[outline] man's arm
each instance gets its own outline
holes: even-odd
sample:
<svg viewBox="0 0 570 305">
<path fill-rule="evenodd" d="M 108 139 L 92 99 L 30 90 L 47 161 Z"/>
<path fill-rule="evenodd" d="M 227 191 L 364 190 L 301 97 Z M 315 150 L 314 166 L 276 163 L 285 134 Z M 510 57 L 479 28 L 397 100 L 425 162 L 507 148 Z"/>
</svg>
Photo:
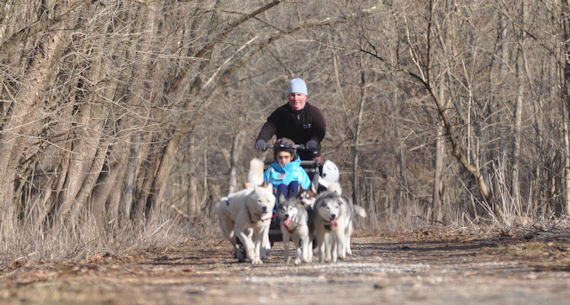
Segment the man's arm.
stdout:
<svg viewBox="0 0 570 305">
<path fill-rule="evenodd" d="M 256 141 L 262 140 L 266 142 L 268 141 L 276 134 L 277 130 L 278 114 L 279 108 L 275 110 L 274 110 L 268 118 L 262 127 L 256 139 Z"/>
<path fill-rule="evenodd" d="M 255 144 L 256 149 L 260 151 L 266 151 L 268 148 L 267 143 L 276 133 L 277 128 L 276 125 L 276 111 L 274 111 L 268 118 L 262 127 L 256 139 Z"/>
<path fill-rule="evenodd" d="M 269 119 L 264 123 L 256 139 L 256 141 L 258 140 L 262 140 L 266 142 L 274 136 L 276 132 L 275 124 Z"/>
</svg>

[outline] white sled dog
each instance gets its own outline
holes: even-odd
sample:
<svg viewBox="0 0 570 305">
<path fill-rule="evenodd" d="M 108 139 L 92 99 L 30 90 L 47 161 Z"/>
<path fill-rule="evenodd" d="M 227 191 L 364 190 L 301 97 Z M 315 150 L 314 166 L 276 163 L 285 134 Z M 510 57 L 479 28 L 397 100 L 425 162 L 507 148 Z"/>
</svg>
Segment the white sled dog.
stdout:
<svg viewBox="0 0 570 305">
<path fill-rule="evenodd" d="M 234 248 L 236 257 L 240 261 L 244 261 L 243 253 L 240 248 L 238 241 L 243 245 L 246 254 L 253 264 L 262 264 L 262 259 L 265 258 L 269 245 L 268 232 L 275 202 L 275 197 L 272 191 L 272 185 L 264 186 L 255 185 L 249 178 L 248 181 L 247 188 L 224 197 L 216 204 L 216 213 L 219 219 L 221 228 L 225 236 L 231 243 Z M 250 173 L 247 177 L 259 177 L 251 173 L 255 161 L 250 164 Z"/>
<path fill-rule="evenodd" d="M 279 203 L 278 214 L 280 219 L 280 223 L 284 246 L 284 257 L 287 264 L 290 264 L 289 249 L 289 240 L 292 240 L 296 251 L 296 256 L 294 262 L 295 265 L 300 264 L 301 260 L 306 263 L 312 262 L 312 242 L 308 224 L 309 218 L 308 206 L 304 205 L 299 199 L 295 198 L 286 199 L 282 194 L 279 199 L 280 205 Z"/>
<path fill-rule="evenodd" d="M 316 240 L 317 249 L 320 255 L 320 262 L 337 261 L 337 257 L 343 259 L 348 255 L 352 255 L 350 244 L 350 239 L 353 232 L 353 222 L 355 216 L 366 217 L 366 212 L 362 207 L 353 204 L 352 199 L 345 195 L 341 195 L 335 191 L 325 191 L 317 196 L 312 214 L 312 218 Z"/>
</svg>

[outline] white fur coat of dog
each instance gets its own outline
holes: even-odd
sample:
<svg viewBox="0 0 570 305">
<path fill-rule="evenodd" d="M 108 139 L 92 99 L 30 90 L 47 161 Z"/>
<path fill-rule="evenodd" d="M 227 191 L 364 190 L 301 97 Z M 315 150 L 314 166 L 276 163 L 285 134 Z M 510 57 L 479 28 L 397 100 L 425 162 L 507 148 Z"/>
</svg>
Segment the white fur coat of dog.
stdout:
<svg viewBox="0 0 570 305">
<path fill-rule="evenodd" d="M 266 187 L 257 186 L 239 191 L 221 199 L 216 206 L 216 212 L 218 216 L 221 228 L 225 236 L 232 244 L 236 252 L 236 257 L 242 261 L 243 258 L 236 239 L 238 237 L 245 250 L 246 254 L 253 264 L 261 264 L 267 249 L 261 246 L 267 238 L 271 219 L 275 202 L 275 197 L 272 192 L 272 185 Z"/>
<path fill-rule="evenodd" d="M 255 158 L 250 161 L 250 165 L 248 175 L 248 181 L 244 183 L 245 189 L 230 194 L 226 197 L 224 197 L 217 203 L 215 208 L 220 224 L 224 236 L 231 242 L 238 260 L 243 261 L 245 258 L 239 243 L 238 238 L 244 248 L 246 256 L 251 260 L 252 264 L 261 264 L 263 259 L 270 247 L 268 232 L 275 202 L 275 197 L 272 191 L 272 185 L 262 186 L 263 182 L 264 162 Z"/>
</svg>

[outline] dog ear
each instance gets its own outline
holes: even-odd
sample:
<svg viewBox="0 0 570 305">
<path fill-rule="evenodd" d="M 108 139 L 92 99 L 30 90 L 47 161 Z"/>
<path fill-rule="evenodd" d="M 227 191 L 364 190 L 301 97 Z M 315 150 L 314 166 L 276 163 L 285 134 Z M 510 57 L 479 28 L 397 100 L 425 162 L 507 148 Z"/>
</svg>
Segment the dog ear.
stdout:
<svg viewBox="0 0 570 305">
<path fill-rule="evenodd" d="M 265 179 L 261 185 L 263 187 L 267 186 L 266 185 L 266 182 Z"/>
<path fill-rule="evenodd" d="M 285 196 L 282 194 L 280 194 L 279 198 L 279 202 L 282 203 L 286 200 Z"/>
<path fill-rule="evenodd" d="M 249 188 L 249 186 L 247 182 L 245 181 L 244 180 L 242 184 L 245 189 Z"/>
</svg>

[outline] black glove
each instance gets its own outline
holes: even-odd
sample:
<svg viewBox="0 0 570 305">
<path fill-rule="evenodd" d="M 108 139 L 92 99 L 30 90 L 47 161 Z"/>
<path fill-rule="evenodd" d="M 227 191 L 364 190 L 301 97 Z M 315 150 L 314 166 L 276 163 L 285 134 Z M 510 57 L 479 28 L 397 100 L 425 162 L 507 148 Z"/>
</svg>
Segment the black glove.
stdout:
<svg viewBox="0 0 570 305">
<path fill-rule="evenodd" d="M 261 151 L 265 151 L 267 150 L 267 146 L 266 142 L 262 139 L 258 139 L 260 140 L 257 140 L 255 146 L 257 150 Z"/>
<path fill-rule="evenodd" d="M 319 146 L 318 142 L 314 140 L 311 140 L 307 142 L 305 146 L 307 148 L 305 149 L 312 150 L 318 150 L 318 146 Z"/>
</svg>

